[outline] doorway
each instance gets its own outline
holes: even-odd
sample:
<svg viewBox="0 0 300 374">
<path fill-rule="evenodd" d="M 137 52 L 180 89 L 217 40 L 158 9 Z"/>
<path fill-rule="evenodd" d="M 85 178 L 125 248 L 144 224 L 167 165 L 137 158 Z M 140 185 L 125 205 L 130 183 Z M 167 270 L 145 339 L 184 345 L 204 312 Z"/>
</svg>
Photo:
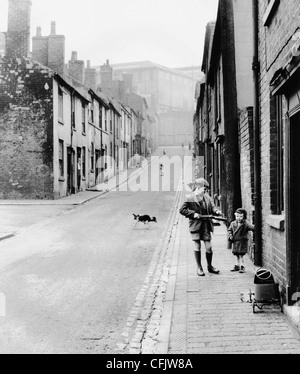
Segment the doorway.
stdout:
<svg viewBox="0 0 300 374">
<path fill-rule="evenodd" d="M 81 191 L 81 171 L 82 167 L 81 154 L 81 148 L 77 147 L 77 190 L 78 192 Z"/>
<path fill-rule="evenodd" d="M 74 194 L 75 194 L 75 166 L 74 168 L 75 162 L 75 151 L 70 147 L 68 147 L 67 150 L 67 195 Z"/>
<path fill-rule="evenodd" d="M 300 237 L 299 233 L 300 211 L 299 186 L 300 180 L 300 151 L 299 147 L 300 141 L 300 111 L 290 118 L 290 134 L 289 138 L 290 146 L 290 152 L 289 169 L 290 171 L 289 176 L 290 180 L 288 184 L 289 192 L 289 226 L 288 231 L 290 236 L 289 241 L 290 265 L 289 263 L 290 273 L 290 279 L 291 293 L 300 292 Z"/>
<path fill-rule="evenodd" d="M 99 176 L 101 172 L 101 157 L 100 159 L 101 155 L 100 150 L 96 150 L 95 152 L 96 164 L 95 170 L 96 172 L 96 185 L 100 183 Z"/>
</svg>

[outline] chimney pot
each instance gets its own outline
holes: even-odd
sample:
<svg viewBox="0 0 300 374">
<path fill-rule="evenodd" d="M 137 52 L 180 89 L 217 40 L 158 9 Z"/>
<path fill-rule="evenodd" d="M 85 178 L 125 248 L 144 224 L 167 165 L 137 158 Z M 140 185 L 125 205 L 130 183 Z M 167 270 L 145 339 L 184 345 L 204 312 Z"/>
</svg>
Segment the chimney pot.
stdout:
<svg viewBox="0 0 300 374">
<path fill-rule="evenodd" d="M 41 35 L 42 37 L 42 31 L 40 26 L 38 26 L 36 30 L 36 36 L 40 37 Z"/>
<path fill-rule="evenodd" d="M 77 52 L 76 51 L 72 51 L 71 60 L 73 61 L 77 60 Z"/>
<path fill-rule="evenodd" d="M 87 68 L 90 69 L 90 60 L 87 60 Z"/>
<path fill-rule="evenodd" d="M 51 23 L 51 35 L 56 35 L 56 23 L 57 22 L 53 21 Z"/>
</svg>

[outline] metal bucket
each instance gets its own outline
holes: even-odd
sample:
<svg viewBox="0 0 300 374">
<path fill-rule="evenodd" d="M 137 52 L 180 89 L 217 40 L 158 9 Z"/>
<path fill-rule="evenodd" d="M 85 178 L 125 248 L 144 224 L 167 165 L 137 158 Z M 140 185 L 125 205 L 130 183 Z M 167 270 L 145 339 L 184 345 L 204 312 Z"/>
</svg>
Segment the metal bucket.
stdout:
<svg viewBox="0 0 300 374">
<path fill-rule="evenodd" d="M 275 283 L 272 273 L 268 270 L 264 268 L 258 268 L 255 274 L 254 281 L 255 291 L 253 295 L 250 289 L 250 299 L 252 304 L 254 314 L 256 306 L 259 310 L 262 310 L 264 304 L 279 304 L 281 311 L 283 311 L 281 295 L 279 289 L 279 283 Z M 252 295 L 255 297 L 252 300 Z"/>
<path fill-rule="evenodd" d="M 256 284 L 255 287 L 255 300 L 258 301 L 263 301 L 278 300 L 279 298 L 279 286 L 278 282 L 273 284 Z"/>
<path fill-rule="evenodd" d="M 272 274 L 270 271 L 270 270 L 263 268 L 258 268 L 255 274 L 254 280 L 254 284 L 274 284 L 275 282 Z"/>
</svg>

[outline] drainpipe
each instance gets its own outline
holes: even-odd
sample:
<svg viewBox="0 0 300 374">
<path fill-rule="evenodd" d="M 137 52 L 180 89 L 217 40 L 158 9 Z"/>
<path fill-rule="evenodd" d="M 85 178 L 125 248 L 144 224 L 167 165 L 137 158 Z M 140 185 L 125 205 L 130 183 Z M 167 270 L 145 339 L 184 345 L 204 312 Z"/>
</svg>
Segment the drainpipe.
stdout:
<svg viewBox="0 0 300 374">
<path fill-rule="evenodd" d="M 254 130 L 254 210 L 255 237 L 254 258 L 254 266 L 262 266 L 262 222 L 261 189 L 261 159 L 260 150 L 261 150 L 260 143 L 260 131 L 259 88 L 259 76 L 260 72 L 259 51 L 259 30 L 258 19 L 259 9 L 258 0 L 253 0 L 252 3 L 253 10 L 254 34 L 253 44 L 254 50 L 252 70 L 253 70 L 254 92 L 253 128 Z"/>
</svg>

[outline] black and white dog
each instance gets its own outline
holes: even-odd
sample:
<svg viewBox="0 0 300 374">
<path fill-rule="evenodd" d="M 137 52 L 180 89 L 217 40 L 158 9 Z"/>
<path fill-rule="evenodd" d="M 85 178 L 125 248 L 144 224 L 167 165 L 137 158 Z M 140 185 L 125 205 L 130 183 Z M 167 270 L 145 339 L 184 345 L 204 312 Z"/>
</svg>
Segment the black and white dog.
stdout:
<svg viewBox="0 0 300 374">
<path fill-rule="evenodd" d="M 152 222 L 156 222 L 157 223 L 156 217 L 152 217 L 148 215 L 139 215 L 133 214 L 134 218 L 135 221 L 136 219 L 136 225 L 139 222 L 144 222 L 144 224 L 148 223 L 152 221 Z"/>
</svg>

